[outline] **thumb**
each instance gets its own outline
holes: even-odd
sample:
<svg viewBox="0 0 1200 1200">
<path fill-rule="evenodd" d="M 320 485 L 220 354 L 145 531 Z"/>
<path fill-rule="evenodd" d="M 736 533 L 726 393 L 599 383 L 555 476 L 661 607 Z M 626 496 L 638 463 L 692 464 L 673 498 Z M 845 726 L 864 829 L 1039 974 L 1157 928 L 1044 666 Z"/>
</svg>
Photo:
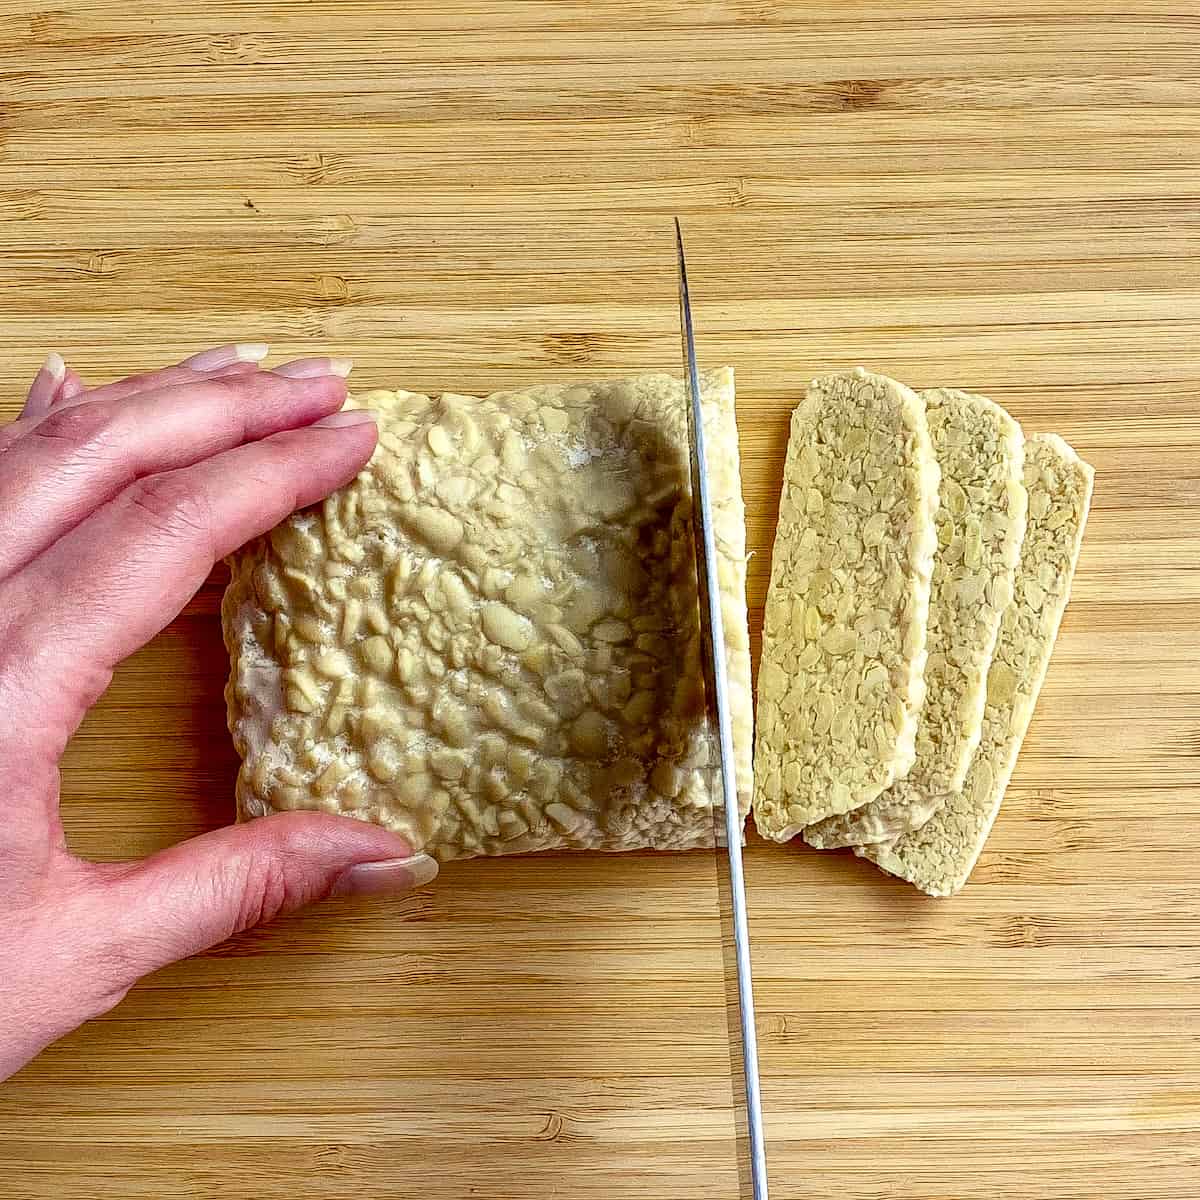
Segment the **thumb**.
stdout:
<svg viewBox="0 0 1200 1200">
<path fill-rule="evenodd" d="M 112 931 L 120 938 L 120 956 L 139 976 L 215 945 L 234 934 L 328 896 L 377 893 L 402 894 L 431 881 L 437 875 L 437 861 L 424 854 L 414 855 L 407 841 L 378 826 L 358 820 L 311 812 L 288 812 L 209 832 L 156 854 L 108 881 Z"/>
</svg>

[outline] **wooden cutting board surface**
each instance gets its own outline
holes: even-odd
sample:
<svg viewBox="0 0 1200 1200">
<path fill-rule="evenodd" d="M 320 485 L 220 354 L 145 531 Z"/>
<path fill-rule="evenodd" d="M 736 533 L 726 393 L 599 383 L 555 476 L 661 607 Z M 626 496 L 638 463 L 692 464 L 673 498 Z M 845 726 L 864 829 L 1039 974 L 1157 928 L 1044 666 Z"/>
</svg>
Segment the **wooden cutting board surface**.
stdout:
<svg viewBox="0 0 1200 1200">
<path fill-rule="evenodd" d="M 784 1200 L 1194 1200 L 1200 1191 L 1200 23 L 1191 4 L 1158 2 L 746 2 L 336 4 L 8 3 L 0 20 L 0 407 L 8 415 L 44 353 L 55 347 L 91 381 L 140 370 L 228 340 L 268 340 L 279 357 L 327 350 L 355 357 L 357 384 L 468 391 L 678 366 L 671 215 L 685 218 L 702 360 L 737 367 L 755 627 L 762 609 L 788 415 L 812 374 L 863 363 L 916 385 L 955 384 L 992 394 L 1031 429 L 1061 432 L 1097 469 L 1096 497 L 1071 607 L 1005 808 L 968 890 L 934 903 L 849 856 L 753 843 L 747 855 L 773 1195 Z M 322 907 L 164 971 L 0 1088 L 0 1192 L 13 1199 L 194 1197 L 713 1199 L 738 1195 L 716 864 L 694 856 L 553 856 L 453 865 L 432 890 L 403 901 Z M 217 575 L 172 626 L 125 665 L 72 744 L 62 775 L 66 821 L 75 848 L 101 858 L 140 855 L 226 821 L 236 763 L 224 729 Z"/>
</svg>

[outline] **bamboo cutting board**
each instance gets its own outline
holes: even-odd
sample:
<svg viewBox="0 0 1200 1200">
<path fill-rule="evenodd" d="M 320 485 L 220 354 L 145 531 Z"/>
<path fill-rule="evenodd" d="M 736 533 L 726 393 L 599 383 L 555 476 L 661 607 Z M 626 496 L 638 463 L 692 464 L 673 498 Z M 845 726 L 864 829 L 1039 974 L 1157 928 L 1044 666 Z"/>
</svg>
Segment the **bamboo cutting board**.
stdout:
<svg viewBox="0 0 1200 1200">
<path fill-rule="evenodd" d="M 448 1 L 428 6 L 274 0 L 259 5 L 8 0 L 0 17 L 0 408 L 9 415 L 44 353 L 55 347 L 91 381 L 143 369 L 227 340 L 269 340 L 280 357 L 326 350 L 355 357 L 357 385 L 469 390 L 669 368 L 679 361 L 669 217 L 684 217 L 702 361 L 737 367 L 755 625 L 762 608 L 788 416 L 811 374 L 862 363 L 918 386 L 957 385 L 992 394 L 1032 430 L 1059 431 L 1098 469 L 1096 498 L 1071 608 L 1007 803 L 972 883 L 957 900 L 933 903 L 849 856 L 753 843 L 747 855 L 773 1195 L 780 1200 L 1193 1200 L 1200 1192 L 1200 603 L 1200 26 L 1193 5 L 1142 0 L 861 3 Z M 14 1200 L 190 1197 L 712 1199 L 738 1195 L 716 863 L 693 856 L 562 856 L 457 864 L 416 898 L 322 907 L 165 970 L 0 1088 L 0 1192 Z M 236 762 L 224 727 L 217 573 L 169 630 L 126 664 L 73 743 L 64 767 L 65 818 L 73 846 L 98 858 L 140 855 L 228 820 Z"/>
</svg>

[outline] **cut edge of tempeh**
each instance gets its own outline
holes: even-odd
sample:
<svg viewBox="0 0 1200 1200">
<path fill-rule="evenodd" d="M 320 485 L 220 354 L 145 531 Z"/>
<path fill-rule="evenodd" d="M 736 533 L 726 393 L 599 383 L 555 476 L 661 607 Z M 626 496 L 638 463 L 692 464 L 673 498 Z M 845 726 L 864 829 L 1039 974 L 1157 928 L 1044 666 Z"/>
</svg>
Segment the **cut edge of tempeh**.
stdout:
<svg viewBox="0 0 1200 1200">
<path fill-rule="evenodd" d="M 1023 434 L 1019 424 L 1002 407 L 987 398 L 958 390 L 937 388 L 922 392 L 933 447 L 941 472 L 937 515 L 938 547 L 933 570 L 927 639 L 926 694 L 917 729 L 915 761 L 908 775 L 874 800 L 851 812 L 830 817 L 804 830 L 804 839 L 816 848 L 827 849 L 889 841 L 922 825 L 950 794 L 960 790 L 980 737 L 988 671 L 1003 615 L 1013 595 L 1013 581 L 1026 524 L 1027 494 L 1023 482 Z"/>
<path fill-rule="evenodd" d="M 954 895 L 968 880 L 997 816 L 1034 711 L 1069 597 L 1091 500 L 1095 472 L 1062 438 L 1052 434 L 1038 434 L 1026 441 L 1025 483 L 1029 492 L 1029 522 L 1017 576 L 1013 603 L 1005 615 L 989 675 L 982 739 L 961 792 L 946 798 L 945 804 L 919 829 L 885 844 L 857 847 L 854 852 L 935 897 Z M 1066 527 L 1068 536 L 1055 536 Z"/>
<path fill-rule="evenodd" d="M 754 815 L 759 832 L 772 840 L 785 841 L 816 820 L 862 806 L 904 775 L 914 761 L 917 716 L 924 697 L 925 638 L 936 533 L 934 522 L 939 474 L 920 397 L 901 383 L 860 369 L 814 380 L 792 418 L 764 626 L 764 645 L 758 688 Z"/>
<path fill-rule="evenodd" d="M 740 469 L 739 432 L 737 427 L 734 369 L 727 367 L 701 372 L 701 394 L 706 443 L 722 620 L 739 814 L 743 825 L 750 809 L 753 791 L 753 729 L 754 711 L 746 586 L 747 567 L 745 511 Z M 723 807 L 723 800 L 714 794 L 714 807 Z"/>
</svg>

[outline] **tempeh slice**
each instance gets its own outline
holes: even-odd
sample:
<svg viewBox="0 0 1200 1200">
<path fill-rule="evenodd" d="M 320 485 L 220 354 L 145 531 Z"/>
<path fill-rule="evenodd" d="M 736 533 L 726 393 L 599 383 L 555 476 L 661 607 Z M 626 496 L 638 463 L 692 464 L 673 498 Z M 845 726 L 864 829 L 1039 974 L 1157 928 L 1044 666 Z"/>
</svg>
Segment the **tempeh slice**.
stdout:
<svg viewBox="0 0 1200 1200">
<path fill-rule="evenodd" d="M 926 692 L 917 727 L 917 758 L 908 775 L 875 800 L 850 813 L 828 818 L 804 831 L 805 840 L 821 849 L 888 841 L 921 826 L 944 795 L 960 790 L 980 737 L 987 673 L 1003 614 L 1013 595 L 1013 577 L 1025 528 L 1027 496 L 1022 480 L 1023 436 L 1018 423 L 998 405 L 985 398 L 956 390 L 934 389 L 922 393 L 933 447 L 941 472 L 937 515 L 938 549 L 934 562 L 927 637 Z"/>
<path fill-rule="evenodd" d="M 1028 525 L 1015 582 L 1014 599 L 1005 614 L 989 674 L 981 741 L 961 792 L 947 797 L 943 806 L 919 829 L 887 844 L 860 847 L 855 852 L 936 897 L 956 893 L 968 879 L 997 815 L 1040 691 L 1069 594 L 1091 498 L 1094 473 L 1059 436 L 1040 433 L 1025 442 L 1025 482 L 1029 495 Z"/>
<path fill-rule="evenodd" d="M 907 772 L 914 760 L 916 723 L 924 692 L 926 623 L 936 534 L 938 472 L 921 399 L 901 383 L 862 370 L 816 379 L 793 415 L 765 617 L 762 663 L 758 683 L 755 815 L 758 831 L 773 840 L 785 841 L 810 823 L 867 804 Z"/>
</svg>

